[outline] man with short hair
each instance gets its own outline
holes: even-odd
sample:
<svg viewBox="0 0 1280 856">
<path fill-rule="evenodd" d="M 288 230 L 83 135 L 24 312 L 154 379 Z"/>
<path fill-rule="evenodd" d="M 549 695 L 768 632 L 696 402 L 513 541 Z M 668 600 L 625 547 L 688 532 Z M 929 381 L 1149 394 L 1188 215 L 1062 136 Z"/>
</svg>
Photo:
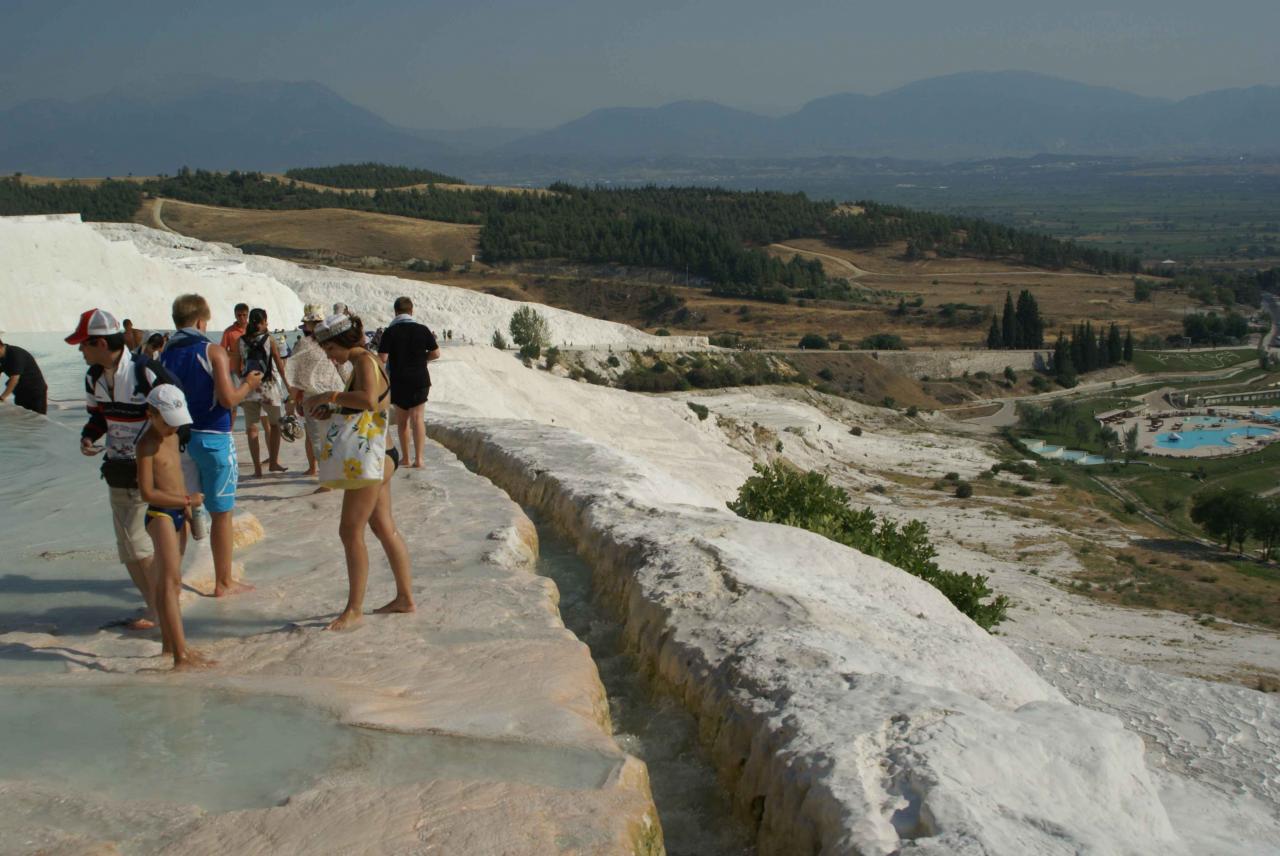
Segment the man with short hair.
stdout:
<svg viewBox="0 0 1280 856">
<path fill-rule="evenodd" d="M 136 479 L 135 449 L 138 437 L 147 424 L 146 397 L 158 376 L 154 370 L 135 365 L 134 356 L 125 347 L 123 328 L 111 314 L 101 309 L 90 309 L 81 315 L 76 330 L 64 341 L 78 347 L 89 367 L 85 381 L 86 401 L 89 418 L 81 433 L 80 448 L 83 455 L 92 456 L 104 451 L 95 441 L 105 438 L 105 452 L 101 472 L 109 487 L 110 501 L 119 558 L 146 602 L 146 616 L 126 623 L 130 629 L 149 629 L 155 626 L 154 587 L 151 572 L 153 549 L 145 528 L 146 503 L 141 498 Z"/>
<path fill-rule="evenodd" d="M 124 331 L 124 337 L 125 347 L 131 351 L 137 351 L 143 344 L 146 338 L 144 331 L 135 328 L 130 319 L 124 319 L 122 323 Z"/>
<path fill-rule="evenodd" d="M 238 479 L 238 465 L 232 430 L 232 410 L 262 383 L 262 372 L 249 372 L 239 387 L 233 386 L 228 353 L 204 336 L 212 314 L 206 300 L 198 294 L 185 294 L 175 299 L 172 306 L 172 318 L 176 329 L 161 355 L 161 363 L 178 378 L 185 392 L 192 419 L 191 435 L 184 459 L 189 488 L 193 493 L 196 483 L 211 517 L 210 538 L 215 570 L 215 597 L 221 597 L 248 590 L 253 587 L 232 578 L 233 531 L 232 516 Z"/>
<path fill-rule="evenodd" d="M 224 330 L 220 343 L 225 352 L 229 355 L 238 353 L 238 342 L 247 329 L 250 307 L 245 303 L 237 303 L 234 308 L 235 322 Z"/>
<path fill-rule="evenodd" d="M 293 401 L 300 407 L 303 399 L 323 393 L 341 391 L 345 386 L 344 368 L 350 374 L 350 364 L 336 367 L 313 337 L 315 329 L 325 318 L 320 304 L 306 304 L 301 326 L 302 334 L 285 362 L 285 378 Z M 327 424 L 313 415 L 304 413 L 308 469 L 304 475 L 313 476 L 318 475 L 317 458 Z M 329 488 L 319 488 L 325 492 Z"/>
<path fill-rule="evenodd" d="M 397 437 L 401 456 L 408 459 L 408 439 L 411 426 L 414 444 L 414 457 L 410 467 L 420 468 L 424 466 L 423 451 L 425 444 L 424 408 L 429 395 L 430 379 L 427 363 L 440 357 L 438 342 L 430 329 L 413 319 L 413 304 L 409 297 L 401 296 L 394 303 L 395 318 L 383 333 L 378 346 L 379 356 L 388 367 L 390 383 L 390 399 L 396 410 Z"/>
<path fill-rule="evenodd" d="M 0 394 L 0 403 L 12 396 L 14 404 L 39 414 L 45 414 L 47 410 L 47 386 L 36 360 L 29 352 L 16 346 L 7 344 L 0 340 L 0 372 L 8 376 L 8 380 Z"/>
</svg>

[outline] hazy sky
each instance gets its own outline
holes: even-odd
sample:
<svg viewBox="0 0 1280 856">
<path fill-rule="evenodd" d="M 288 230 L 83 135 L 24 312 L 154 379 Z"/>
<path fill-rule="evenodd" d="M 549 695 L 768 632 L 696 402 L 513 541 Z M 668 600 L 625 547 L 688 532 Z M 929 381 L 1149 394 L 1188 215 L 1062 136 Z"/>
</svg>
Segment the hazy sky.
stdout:
<svg viewBox="0 0 1280 856">
<path fill-rule="evenodd" d="M 417 127 L 551 126 L 601 106 L 652 106 L 683 98 L 706 98 L 742 108 L 778 113 L 832 92 L 877 93 L 920 78 L 966 70 L 1025 69 L 1157 96 L 1178 97 L 1218 88 L 1280 83 L 1280 0 L 1073 0 L 898 0 L 894 3 L 827 0 L 416 0 L 225 0 L 197 3 L 145 0 L 0 0 L 0 107 L 37 97 L 78 98 L 137 81 L 162 81 L 179 72 L 243 79 L 317 80 L 396 123 Z"/>
</svg>

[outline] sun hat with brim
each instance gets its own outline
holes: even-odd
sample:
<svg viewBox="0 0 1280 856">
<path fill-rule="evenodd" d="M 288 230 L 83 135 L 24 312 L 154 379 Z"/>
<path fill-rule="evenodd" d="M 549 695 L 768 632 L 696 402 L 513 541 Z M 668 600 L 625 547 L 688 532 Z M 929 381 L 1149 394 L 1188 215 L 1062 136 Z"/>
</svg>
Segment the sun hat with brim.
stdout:
<svg viewBox="0 0 1280 856">
<path fill-rule="evenodd" d="M 304 314 L 302 320 L 303 323 L 315 322 L 318 323 L 324 321 L 325 317 L 322 308 L 319 304 L 307 304 L 304 308 Z"/>
<path fill-rule="evenodd" d="M 343 314 L 334 314 L 325 319 L 315 330 L 313 335 L 317 341 L 322 343 L 353 328 L 353 322 L 351 317 Z"/>
<path fill-rule="evenodd" d="M 85 311 L 80 317 L 79 322 L 74 332 L 65 338 L 66 343 L 73 345 L 78 345 L 91 338 L 108 336 L 125 332 L 115 317 L 107 311 L 95 308 Z"/>
<path fill-rule="evenodd" d="M 193 423 L 183 391 L 175 385 L 166 383 L 155 386 L 147 396 L 147 404 L 159 412 L 167 425 L 176 428 Z"/>
</svg>

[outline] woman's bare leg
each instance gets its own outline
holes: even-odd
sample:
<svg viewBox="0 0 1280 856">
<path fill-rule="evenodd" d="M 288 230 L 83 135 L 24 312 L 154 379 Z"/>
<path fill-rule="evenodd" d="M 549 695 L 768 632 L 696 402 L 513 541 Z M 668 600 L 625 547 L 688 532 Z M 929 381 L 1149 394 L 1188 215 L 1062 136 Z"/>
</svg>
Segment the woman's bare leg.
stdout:
<svg viewBox="0 0 1280 856">
<path fill-rule="evenodd" d="M 381 486 L 373 486 L 344 492 L 339 532 L 344 548 L 349 579 L 349 597 L 345 609 L 327 628 L 333 630 L 344 630 L 354 628 L 362 619 L 363 601 L 368 577 L 368 556 L 364 538 L 364 531 L 378 502 Z"/>
<path fill-rule="evenodd" d="M 425 426 L 424 419 L 425 403 L 413 407 L 409 413 L 412 428 L 414 451 L 414 458 L 412 466 L 416 468 L 424 468 Z M 408 453 L 406 448 L 401 454 Z"/>
<path fill-rule="evenodd" d="M 250 422 L 246 420 L 245 432 L 250 453 L 254 468 L 254 477 L 261 477 L 263 474 L 262 469 L 259 436 L 259 427 L 257 422 Z"/>
<path fill-rule="evenodd" d="M 314 440 L 310 426 L 304 423 L 305 441 L 305 451 L 308 464 L 308 470 L 302 475 L 309 476 L 316 476 L 318 473 L 318 463 L 316 457 L 314 445 Z"/>
<path fill-rule="evenodd" d="M 282 472 L 287 471 L 288 467 L 282 466 L 279 462 L 279 454 L 282 438 L 282 433 L 279 421 L 269 425 L 267 434 L 268 458 L 269 470 L 273 472 Z"/>
<path fill-rule="evenodd" d="M 396 596 L 392 601 L 374 610 L 375 613 L 407 613 L 416 610 L 411 587 L 411 566 L 406 544 L 396 527 L 392 511 L 390 481 L 392 470 L 388 461 L 383 484 L 379 487 L 379 498 L 369 522 L 372 530 L 381 543 L 388 559 L 396 584 Z"/>
</svg>

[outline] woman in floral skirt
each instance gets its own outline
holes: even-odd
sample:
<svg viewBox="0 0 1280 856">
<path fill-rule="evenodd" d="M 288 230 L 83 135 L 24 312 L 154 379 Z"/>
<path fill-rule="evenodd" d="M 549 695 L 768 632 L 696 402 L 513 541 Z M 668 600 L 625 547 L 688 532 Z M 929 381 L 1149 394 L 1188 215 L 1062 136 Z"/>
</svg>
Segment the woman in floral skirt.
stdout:
<svg viewBox="0 0 1280 856">
<path fill-rule="evenodd" d="M 366 350 L 362 323 L 357 316 L 332 315 L 314 331 L 314 337 L 335 365 L 352 364 L 352 373 L 345 390 L 318 394 L 305 399 L 304 406 L 309 415 L 330 420 L 318 455 L 322 484 L 344 490 L 339 533 L 344 547 L 350 586 L 347 607 L 328 627 L 333 630 L 349 630 L 361 623 L 368 572 L 368 554 L 365 542 L 366 525 L 383 545 L 396 583 L 396 597 L 374 613 L 405 613 L 414 611 L 408 550 L 393 519 L 390 480 L 399 460 L 395 450 L 386 448 L 388 381 L 376 356 Z"/>
</svg>

